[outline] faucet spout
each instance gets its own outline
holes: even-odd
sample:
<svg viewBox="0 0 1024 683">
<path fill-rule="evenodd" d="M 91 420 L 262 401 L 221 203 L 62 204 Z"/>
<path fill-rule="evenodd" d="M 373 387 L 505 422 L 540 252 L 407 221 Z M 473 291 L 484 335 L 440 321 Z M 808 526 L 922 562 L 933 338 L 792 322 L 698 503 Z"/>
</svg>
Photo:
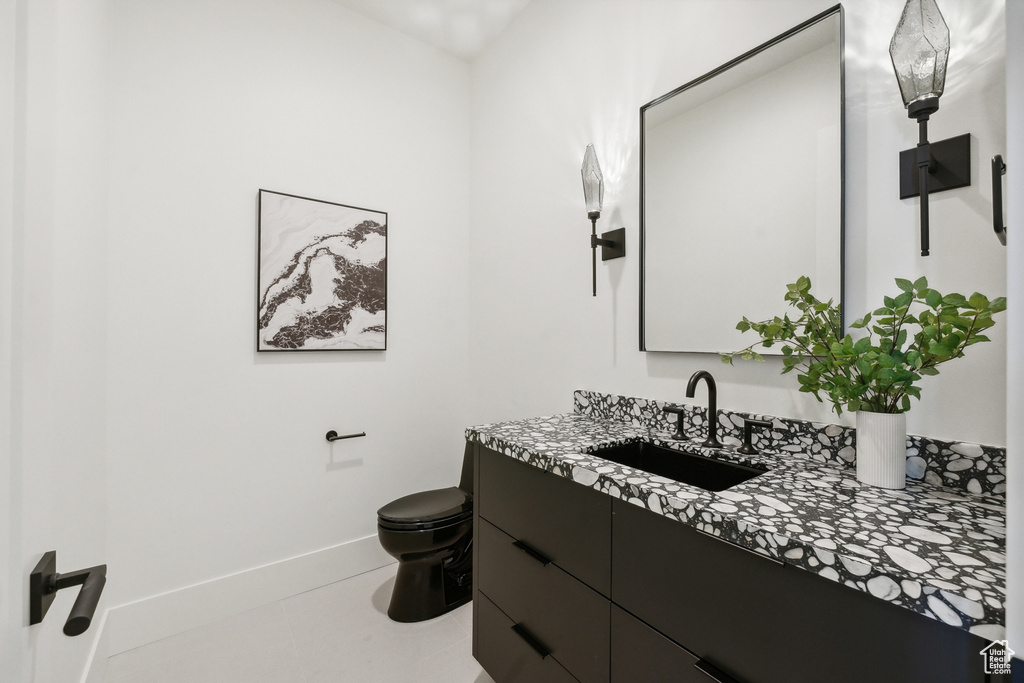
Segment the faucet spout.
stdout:
<svg viewBox="0 0 1024 683">
<path fill-rule="evenodd" d="M 717 418 L 717 390 L 714 378 L 708 371 L 701 370 L 694 373 L 689 380 L 686 391 L 686 397 L 694 398 L 697 385 L 701 380 L 705 380 L 708 390 L 708 410 L 707 414 L 708 424 L 708 438 L 701 444 L 710 448 L 723 448 L 723 444 L 717 438 L 718 423 Z"/>
</svg>

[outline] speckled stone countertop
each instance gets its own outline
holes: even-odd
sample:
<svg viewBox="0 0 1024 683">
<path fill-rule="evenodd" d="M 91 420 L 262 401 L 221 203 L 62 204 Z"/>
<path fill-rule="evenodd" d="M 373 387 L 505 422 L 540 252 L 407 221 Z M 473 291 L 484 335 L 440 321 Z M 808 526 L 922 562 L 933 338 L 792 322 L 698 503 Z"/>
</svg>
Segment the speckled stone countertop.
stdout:
<svg viewBox="0 0 1024 683">
<path fill-rule="evenodd" d="M 904 491 L 874 488 L 859 483 L 850 464 L 823 457 L 808 447 L 798 451 L 764 439 L 758 456 L 739 455 L 731 448 L 710 451 L 695 441 L 674 441 L 668 424 L 646 424 L 634 414 L 622 420 L 594 416 L 581 409 L 581 391 L 576 393 L 576 413 L 533 418 L 469 428 L 466 438 L 524 462 L 695 527 L 716 536 L 993 641 L 1005 638 L 1005 498 L 991 493 L 979 494 L 910 478 Z M 765 474 L 721 492 L 712 492 L 620 465 L 590 454 L 595 449 L 639 440 L 769 469 Z M 776 418 L 776 437 L 793 423 Z M 583 404 L 608 396 L 583 393 Z M 656 416 L 664 404 L 649 402 Z M 825 431 L 828 425 L 812 425 Z"/>
</svg>

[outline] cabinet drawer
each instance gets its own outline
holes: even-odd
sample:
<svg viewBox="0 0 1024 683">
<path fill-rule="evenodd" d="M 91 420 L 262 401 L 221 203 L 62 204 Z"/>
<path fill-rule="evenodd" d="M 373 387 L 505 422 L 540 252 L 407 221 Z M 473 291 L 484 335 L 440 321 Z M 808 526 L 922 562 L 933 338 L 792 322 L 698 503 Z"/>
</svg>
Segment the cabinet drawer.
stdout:
<svg viewBox="0 0 1024 683">
<path fill-rule="evenodd" d="M 516 625 L 484 595 L 477 593 L 474 603 L 475 630 L 478 636 L 474 639 L 474 656 L 492 678 L 501 683 L 575 683 L 576 679 L 572 676 L 551 656 L 544 657 L 522 636 L 512 628 Z"/>
<path fill-rule="evenodd" d="M 553 564 L 542 564 L 543 558 L 535 557 L 514 544 L 516 540 L 482 519 L 476 531 L 476 541 L 479 545 L 479 563 L 475 570 L 475 578 L 481 591 L 515 622 L 521 624 L 547 646 L 552 656 L 582 682 L 608 681 L 609 616 L 610 604 L 608 600 Z"/>
<path fill-rule="evenodd" d="M 781 565 L 721 540 L 707 536 L 686 525 L 620 501 L 615 501 L 613 520 L 614 549 L 612 598 L 615 602 L 734 679 L 762 683 L 783 683 L 826 679 L 833 683 L 862 683 L 866 681 L 899 681 L 903 683 L 961 683 L 985 681 L 979 650 L 987 644 L 978 637 L 803 570 Z"/>
<path fill-rule="evenodd" d="M 615 605 L 611 607 L 611 683 L 712 683 L 712 679 L 693 667 L 698 661 L 697 657 Z"/>
<path fill-rule="evenodd" d="M 480 515 L 514 537 L 530 545 L 563 569 L 606 596 L 610 590 L 611 499 L 608 495 L 588 488 L 557 475 L 546 472 L 481 446 L 478 450 L 479 487 L 475 499 Z"/>
</svg>

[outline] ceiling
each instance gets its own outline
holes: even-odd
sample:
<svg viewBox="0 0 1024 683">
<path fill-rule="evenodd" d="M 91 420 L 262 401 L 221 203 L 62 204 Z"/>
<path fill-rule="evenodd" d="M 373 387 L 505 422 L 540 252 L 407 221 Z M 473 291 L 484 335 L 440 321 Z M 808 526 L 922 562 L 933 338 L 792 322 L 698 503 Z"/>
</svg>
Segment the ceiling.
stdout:
<svg viewBox="0 0 1024 683">
<path fill-rule="evenodd" d="M 379 21 L 466 61 L 471 61 L 483 51 L 489 43 L 503 31 L 531 0 L 333 0 L 363 15 Z"/>
</svg>

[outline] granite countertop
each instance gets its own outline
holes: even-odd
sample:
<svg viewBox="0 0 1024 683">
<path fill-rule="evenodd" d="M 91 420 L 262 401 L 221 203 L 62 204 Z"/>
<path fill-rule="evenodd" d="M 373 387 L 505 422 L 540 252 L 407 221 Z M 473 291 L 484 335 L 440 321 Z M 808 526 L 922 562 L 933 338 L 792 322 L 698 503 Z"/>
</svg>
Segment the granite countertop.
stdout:
<svg viewBox="0 0 1024 683">
<path fill-rule="evenodd" d="M 853 468 L 796 450 L 766 450 L 755 456 L 738 455 L 733 448 L 710 450 L 693 441 L 673 441 L 671 430 L 573 413 L 471 427 L 466 438 L 524 462 L 695 527 L 716 536 L 990 640 L 1005 638 L 1005 498 L 990 494 L 976 494 L 909 478 L 905 490 L 873 488 L 857 482 Z M 590 454 L 594 449 L 645 439 L 660 445 L 770 469 L 765 474 L 721 492 L 712 492 L 620 465 Z"/>
</svg>

